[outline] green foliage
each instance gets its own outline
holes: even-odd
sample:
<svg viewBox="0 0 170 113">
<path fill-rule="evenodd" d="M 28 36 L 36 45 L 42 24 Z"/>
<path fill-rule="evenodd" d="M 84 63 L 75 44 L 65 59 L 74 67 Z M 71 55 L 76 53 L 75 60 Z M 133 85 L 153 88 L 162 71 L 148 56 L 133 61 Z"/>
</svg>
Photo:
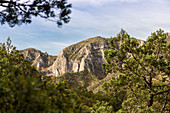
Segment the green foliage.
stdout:
<svg viewBox="0 0 170 113">
<path fill-rule="evenodd" d="M 95 96 L 92 91 L 88 91 L 85 87 L 79 87 L 78 89 L 74 89 L 72 92 L 74 93 L 74 97 L 76 101 L 77 99 L 79 102 L 79 104 L 81 104 L 86 112 L 87 112 L 91 111 L 88 109 L 93 106 L 92 105 L 96 102 L 96 100 Z"/>
<path fill-rule="evenodd" d="M 23 2 L 20 1 L 22 0 L 9 0 L 11 1 L 5 0 L 0 0 L 0 10 L 1 8 L 0 15 L 0 22 L 2 25 L 6 23 L 11 27 L 13 27 L 16 25 L 20 25 L 23 23 L 28 24 L 32 22 L 32 16 L 36 17 L 38 16 L 45 19 L 55 22 L 60 26 L 64 23 L 68 23 L 70 21 L 70 17 L 69 15 L 71 12 L 70 7 L 71 9 L 71 4 L 69 4 L 68 5 L 67 0 L 35 0 Z"/>
<path fill-rule="evenodd" d="M 110 98 L 102 92 L 95 93 L 95 95 L 92 91 L 88 91 L 87 88 L 83 87 L 79 87 L 78 89 L 74 89 L 72 92 L 74 93 L 74 96 L 75 100 L 79 100 L 78 101 L 83 107 L 86 112 L 91 112 L 92 109 L 90 108 L 94 108 L 93 107 L 98 101 L 109 102 L 110 100 Z"/>
<path fill-rule="evenodd" d="M 97 102 L 94 106 L 93 104 L 93 107 L 89 108 L 91 109 L 91 112 L 89 113 L 113 113 L 113 109 L 111 105 L 110 107 L 109 104 L 107 102 L 101 101 L 102 102 L 98 101 Z"/>
<path fill-rule="evenodd" d="M 82 112 L 81 106 L 77 105 L 76 101 L 73 98 L 73 96 L 71 92 L 68 87 L 67 87 L 65 82 L 52 84 L 51 81 L 44 77 L 44 78 L 32 67 L 30 66 L 30 62 L 24 59 L 22 55 L 18 54 L 18 51 L 15 50 L 15 47 L 11 46 L 11 42 L 9 38 L 6 44 L 4 43 L 0 49 L 0 109 L 1 107 L 0 112 L 5 113 L 7 112 L 12 113 L 34 113 L 38 112 L 47 113 L 74 113 L 72 112 L 78 113 Z"/>
<path fill-rule="evenodd" d="M 75 100 L 79 100 L 79 102 L 83 107 L 84 111 L 88 113 L 93 112 L 104 113 L 102 112 L 107 113 L 112 113 L 117 111 L 121 108 L 121 104 L 118 99 L 117 97 L 116 99 L 115 95 L 109 95 L 105 92 L 102 92 L 100 91 L 96 93 L 91 92 L 93 91 L 89 91 L 84 87 L 80 87 L 77 89 L 73 90 Z M 116 96 L 118 97 L 118 95 Z"/>
<path fill-rule="evenodd" d="M 146 42 L 141 41 L 131 37 L 123 30 L 116 36 L 118 37 L 110 38 L 109 40 L 111 48 L 104 51 L 105 58 L 107 62 L 103 67 L 107 73 L 114 73 L 113 77 L 108 83 L 104 83 L 103 86 L 104 92 L 100 92 L 94 93 L 92 91 L 88 91 L 85 87 L 77 87 L 83 84 L 88 86 L 92 80 L 97 79 L 85 72 L 71 73 L 67 73 L 58 77 L 62 80 L 66 80 L 66 82 L 57 83 L 41 75 L 31 66 L 29 61 L 25 60 L 23 56 L 19 54 L 15 47 L 11 46 L 11 42 L 8 38 L 6 45 L 4 42 L 0 48 L 0 112 L 25 113 L 39 112 L 46 113 L 79 113 L 83 112 L 90 113 L 111 113 L 115 112 L 120 113 L 153 113 L 157 112 L 168 113 L 170 109 L 170 105 L 169 101 L 170 97 L 169 93 L 170 91 L 170 66 L 169 68 L 170 60 L 170 45 L 166 41 L 166 35 L 161 29 L 151 34 L 148 38 Z M 74 89 L 70 90 L 66 84 L 66 83 L 73 84 Z M 77 81 L 81 81 L 83 83 L 78 83 Z"/>
<path fill-rule="evenodd" d="M 111 48 L 104 51 L 105 58 L 107 62 L 106 64 L 103 64 L 104 69 L 106 69 L 107 73 L 115 73 L 115 72 L 119 73 L 118 76 L 113 78 L 110 82 L 105 84 L 104 87 L 108 95 L 112 95 L 117 98 L 122 105 L 122 109 L 118 111 L 121 112 L 165 112 L 169 110 L 169 105 L 168 101 L 170 97 L 169 98 L 170 86 L 170 55 L 169 57 L 170 51 L 170 45 L 166 41 L 166 34 L 161 30 L 156 31 L 149 36 L 146 42 L 141 41 L 131 37 L 122 29 L 120 33 L 116 36 L 118 37 L 110 38 L 109 40 Z M 117 92 L 120 95 L 116 95 Z M 123 98 L 122 96 L 123 93 Z"/>
<path fill-rule="evenodd" d="M 72 72 L 70 73 L 68 72 L 56 77 L 56 82 L 60 82 L 65 81 L 68 85 L 69 83 L 70 87 L 74 89 L 75 88 L 82 87 L 82 86 L 86 87 L 92 84 L 90 83 L 93 81 L 94 81 L 98 80 L 96 76 L 86 70 L 78 72 Z"/>
</svg>

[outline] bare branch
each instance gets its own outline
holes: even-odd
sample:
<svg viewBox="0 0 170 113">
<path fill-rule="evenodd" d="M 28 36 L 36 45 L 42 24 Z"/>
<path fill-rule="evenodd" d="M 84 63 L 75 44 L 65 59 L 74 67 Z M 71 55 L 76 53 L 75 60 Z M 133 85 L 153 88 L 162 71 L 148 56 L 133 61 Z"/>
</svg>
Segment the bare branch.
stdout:
<svg viewBox="0 0 170 113">
<path fill-rule="evenodd" d="M 168 92 L 170 91 L 170 88 L 164 91 L 161 91 L 154 94 L 154 96 L 157 95 Z"/>
<path fill-rule="evenodd" d="M 161 113 L 163 113 L 164 110 L 166 106 L 168 100 L 167 96 L 168 97 L 169 92 L 168 91 L 165 97 L 165 102 L 162 108 Z"/>
<path fill-rule="evenodd" d="M 134 92 L 134 91 L 130 85 L 128 85 L 136 99 L 136 100 L 138 103 L 141 109 L 141 103 L 139 101 L 137 96 Z"/>
</svg>

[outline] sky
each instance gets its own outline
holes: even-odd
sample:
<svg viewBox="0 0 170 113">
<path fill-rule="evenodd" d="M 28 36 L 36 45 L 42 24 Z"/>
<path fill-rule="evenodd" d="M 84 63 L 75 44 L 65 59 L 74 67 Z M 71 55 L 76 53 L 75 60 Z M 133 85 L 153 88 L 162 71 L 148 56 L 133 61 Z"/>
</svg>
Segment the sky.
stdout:
<svg viewBox="0 0 170 113">
<path fill-rule="evenodd" d="M 166 32 L 170 32 L 170 0 L 66 0 L 73 5 L 72 6 L 71 20 L 68 24 L 64 24 L 60 29 L 54 22 L 52 22 L 39 18 L 32 18 L 32 23 L 30 24 L 18 26 L 11 28 L 6 24 L 4 25 L 0 25 L 0 42 L 5 42 L 9 36 L 10 37 L 13 45 L 17 47 L 18 50 L 29 48 L 35 48 L 42 51 L 42 52 L 46 52 L 52 55 L 57 55 L 66 47 L 72 44 L 74 44 L 83 40 L 97 36 L 108 38 L 116 36 L 122 28 L 131 36 L 142 40 L 146 40 L 149 35 L 159 29 L 161 29 Z"/>
</svg>

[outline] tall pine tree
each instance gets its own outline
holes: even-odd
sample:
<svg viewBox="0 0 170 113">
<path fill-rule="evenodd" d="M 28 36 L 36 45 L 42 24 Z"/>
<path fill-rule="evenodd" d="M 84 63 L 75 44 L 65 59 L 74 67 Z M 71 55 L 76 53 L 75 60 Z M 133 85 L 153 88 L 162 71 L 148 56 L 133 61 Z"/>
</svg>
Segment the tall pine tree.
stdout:
<svg viewBox="0 0 170 113">
<path fill-rule="evenodd" d="M 170 98 L 169 91 L 170 93 L 170 45 L 167 44 L 166 39 L 166 35 L 163 30 L 159 30 L 151 34 L 145 42 L 136 39 L 131 37 L 122 29 L 120 33 L 115 37 L 109 39 L 110 44 L 111 48 L 104 51 L 105 57 L 107 63 L 102 65 L 108 73 L 118 73 L 118 76 L 112 79 L 110 83 L 106 83 L 104 86 L 106 90 L 112 96 L 114 96 L 120 92 L 120 96 L 117 96 L 118 101 L 122 103 L 122 109 L 119 111 L 138 112 L 163 112 L 168 111 L 170 107 L 170 103 L 167 102 Z M 124 97 L 120 97 L 123 90 Z"/>
</svg>

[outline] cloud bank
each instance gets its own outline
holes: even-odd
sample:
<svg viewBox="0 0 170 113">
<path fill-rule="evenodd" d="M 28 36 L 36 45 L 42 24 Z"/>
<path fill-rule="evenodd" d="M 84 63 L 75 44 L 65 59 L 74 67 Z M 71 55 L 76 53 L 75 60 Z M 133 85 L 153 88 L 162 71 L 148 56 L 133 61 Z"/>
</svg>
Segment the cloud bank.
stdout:
<svg viewBox="0 0 170 113">
<path fill-rule="evenodd" d="M 166 32 L 170 32 L 170 1 L 168 0 L 68 0 L 69 3 L 72 3 L 73 7 L 72 9 L 71 20 L 68 24 L 64 24 L 61 29 L 56 27 L 58 26 L 54 23 L 40 18 L 33 18 L 32 24 L 28 25 L 23 25 L 19 27 L 10 28 L 6 25 L 4 26 L 0 26 L 0 42 L 5 40 L 9 35 L 16 46 L 20 49 L 30 47 L 34 47 L 41 50 L 46 51 L 51 54 L 56 55 L 65 47 L 69 45 L 83 40 L 89 38 L 96 36 L 100 36 L 108 38 L 114 36 L 119 33 L 121 28 L 128 32 L 132 36 L 144 40 L 150 35 L 150 33 L 155 31 L 161 28 Z"/>
</svg>

